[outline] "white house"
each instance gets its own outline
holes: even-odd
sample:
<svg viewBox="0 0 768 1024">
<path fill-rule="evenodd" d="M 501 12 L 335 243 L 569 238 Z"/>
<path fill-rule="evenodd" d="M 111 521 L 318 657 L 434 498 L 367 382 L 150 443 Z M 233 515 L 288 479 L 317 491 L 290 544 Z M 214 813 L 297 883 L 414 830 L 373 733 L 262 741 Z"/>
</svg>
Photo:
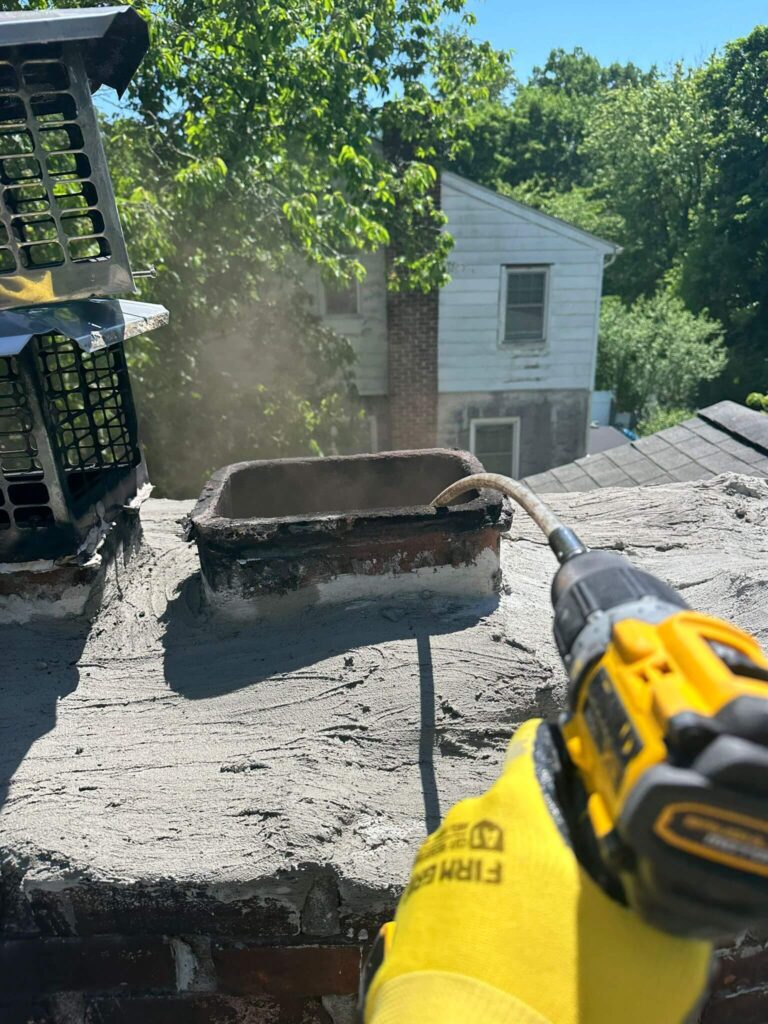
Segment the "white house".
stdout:
<svg viewBox="0 0 768 1024">
<path fill-rule="evenodd" d="M 369 258 L 366 283 L 338 292 L 324 291 L 321 311 L 329 324 L 352 340 L 358 355 L 357 382 L 372 421 L 372 448 L 442 446 L 470 448 L 488 469 L 520 476 L 540 472 L 584 455 L 595 369 L 600 302 L 604 264 L 621 250 L 616 245 L 446 171 L 441 176 L 441 200 L 455 244 L 449 261 L 450 282 L 435 295 L 387 293 L 384 253 Z"/>
</svg>

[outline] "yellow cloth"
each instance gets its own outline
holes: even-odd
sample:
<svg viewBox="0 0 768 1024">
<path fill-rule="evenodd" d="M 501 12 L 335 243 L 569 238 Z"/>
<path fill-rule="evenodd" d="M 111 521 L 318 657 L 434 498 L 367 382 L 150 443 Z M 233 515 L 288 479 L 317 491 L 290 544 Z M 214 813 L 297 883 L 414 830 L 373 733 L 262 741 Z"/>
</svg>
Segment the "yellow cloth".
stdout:
<svg viewBox="0 0 768 1024">
<path fill-rule="evenodd" d="M 375 1024 L 428 1024 L 432 1021 L 487 1021 L 493 1024 L 551 1024 L 546 1019 L 513 997 L 480 981 L 461 975 L 434 971 L 403 974 L 389 981 L 382 991 L 376 1006 Z"/>
<path fill-rule="evenodd" d="M 484 796 L 463 801 L 449 811 L 441 828 L 423 843 L 399 906 L 391 949 L 373 980 L 365 1008 L 365 1024 L 473 1024 L 681 1024 L 693 1010 L 706 985 L 711 954 L 710 944 L 669 936 L 642 922 L 636 915 L 606 896 L 579 865 L 545 802 L 534 765 L 533 750 L 540 721 L 524 724 L 512 738 L 503 775 Z"/>
<path fill-rule="evenodd" d="M 50 271 L 40 272 L 38 270 L 36 279 L 32 280 L 22 275 L 15 275 L 8 277 L 0 278 L 0 300 L 4 303 L 12 302 L 14 306 L 26 306 L 54 302 L 56 298 L 52 277 Z"/>
</svg>

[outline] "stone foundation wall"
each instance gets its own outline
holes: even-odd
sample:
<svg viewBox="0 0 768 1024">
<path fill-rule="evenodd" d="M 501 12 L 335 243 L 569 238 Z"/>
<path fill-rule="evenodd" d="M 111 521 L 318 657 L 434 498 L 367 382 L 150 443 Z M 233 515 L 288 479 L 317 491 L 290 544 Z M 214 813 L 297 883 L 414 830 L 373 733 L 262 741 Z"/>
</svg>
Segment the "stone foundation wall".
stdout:
<svg viewBox="0 0 768 1024">
<path fill-rule="evenodd" d="M 524 477 L 570 462 L 584 455 L 591 394 L 585 390 L 511 391 L 441 393 L 438 404 L 438 436 L 440 445 L 468 450 L 470 442 L 470 424 L 472 419 L 520 417 L 519 461 L 519 476 Z"/>
</svg>

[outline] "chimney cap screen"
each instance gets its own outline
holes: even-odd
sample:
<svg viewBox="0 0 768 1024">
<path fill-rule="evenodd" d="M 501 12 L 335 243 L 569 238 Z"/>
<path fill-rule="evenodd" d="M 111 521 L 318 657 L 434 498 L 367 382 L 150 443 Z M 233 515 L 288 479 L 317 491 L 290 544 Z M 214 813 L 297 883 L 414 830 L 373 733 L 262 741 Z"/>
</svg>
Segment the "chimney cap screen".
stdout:
<svg viewBox="0 0 768 1024">
<path fill-rule="evenodd" d="M 0 54 L 4 48 L 51 43 L 80 42 L 87 76 L 95 89 L 105 84 L 113 88 L 122 96 L 150 44 L 147 23 L 131 6 L 116 6 L 92 9 L 54 10 L 11 12 L 0 13 Z"/>
</svg>

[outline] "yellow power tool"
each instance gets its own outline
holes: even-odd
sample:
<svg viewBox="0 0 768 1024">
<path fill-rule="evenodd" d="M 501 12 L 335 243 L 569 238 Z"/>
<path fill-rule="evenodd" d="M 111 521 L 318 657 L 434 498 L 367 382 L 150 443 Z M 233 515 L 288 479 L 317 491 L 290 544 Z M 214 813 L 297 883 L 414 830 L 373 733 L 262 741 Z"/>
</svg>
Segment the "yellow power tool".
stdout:
<svg viewBox="0 0 768 1024">
<path fill-rule="evenodd" d="M 551 728 L 561 755 L 556 790 L 579 860 L 609 894 L 632 906 L 648 922 L 674 934 L 706 938 L 730 935 L 768 918 L 768 663 L 756 640 L 728 623 L 693 611 L 673 588 L 613 552 L 589 551 L 537 496 L 516 481 L 493 474 L 480 474 L 459 481 L 436 498 L 435 506 L 448 505 L 467 490 L 488 486 L 502 491 L 522 505 L 544 532 L 560 564 L 551 588 L 555 639 L 569 679 L 569 707 Z"/>
<path fill-rule="evenodd" d="M 752 637 L 724 621 L 694 612 L 673 588 L 613 552 L 590 551 L 541 499 L 517 481 L 495 474 L 474 474 L 445 489 L 432 503 L 439 509 L 467 493 L 493 487 L 517 501 L 543 531 L 560 564 L 551 586 L 555 640 L 569 679 L 567 708 L 550 728 L 553 754 L 546 767 L 574 852 L 584 868 L 609 896 L 631 907 L 647 922 L 670 933 L 692 938 L 721 939 L 768 920 L 768 660 Z M 395 934 L 394 921 L 380 930 L 361 974 L 360 1011 L 373 977 L 387 955 Z"/>
<path fill-rule="evenodd" d="M 615 553 L 589 550 L 537 495 L 515 480 L 495 474 L 474 474 L 445 489 L 432 503 L 440 509 L 467 492 L 493 487 L 517 501 L 543 531 L 560 564 L 551 586 L 555 639 L 569 679 L 569 706 L 550 727 L 559 759 L 554 768 L 556 793 L 578 860 L 608 894 L 634 908 L 647 922 L 674 934 L 705 939 L 729 936 L 768 919 L 768 660 L 754 639 L 731 624 L 691 610 L 676 590 Z M 393 932 L 387 925 L 380 936 L 380 957 Z"/>
<path fill-rule="evenodd" d="M 557 762 L 547 766 L 576 857 L 607 894 L 634 909 L 645 921 L 672 934 L 705 939 L 725 938 L 768 920 L 768 660 L 755 639 L 727 622 L 692 611 L 677 591 L 616 553 L 589 550 L 537 496 L 517 481 L 495 474 L 475 474 L 447 488 L 432 503 L 439 507 L 451 504 L 464 493 L 484 488 L 498 489 L 519 503 L 543 531 L 560 564 L 551 586 L 555 640 L 569 679 L 567 708 L 550 728 Z M 382 928 L 361 976 L 361 1007 L 370 982 L 391 945 L 396 926 L 391 922 Z"/>
<path fill-rule="evenodd" d="M 768 917 L 768 662 L 755 640 L 726 622 L 692 611 L 672 588 L 612 552 L 584 551 L 566 559 L 552 585 L 555 637 L 570 680 L 570 705 L 558 724 L 564 750 L 561 798 L 582 861 L 610 893 L 626 901 L 653 925 L 691 937 L 716 937 L 734 933 Z"/>
</svg>

